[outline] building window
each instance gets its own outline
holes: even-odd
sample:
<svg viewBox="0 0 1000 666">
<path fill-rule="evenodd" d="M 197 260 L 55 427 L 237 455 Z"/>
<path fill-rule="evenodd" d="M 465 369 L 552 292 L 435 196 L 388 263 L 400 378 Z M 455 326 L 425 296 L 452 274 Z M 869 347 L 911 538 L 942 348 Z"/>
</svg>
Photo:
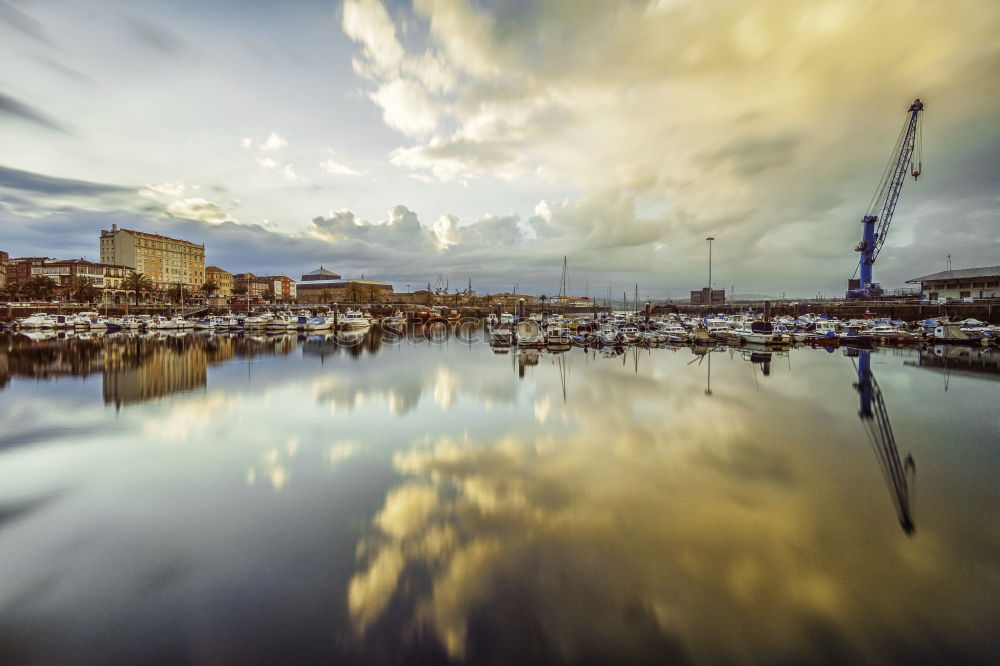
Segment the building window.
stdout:
<svg viewBox="0 0 1000 666">
<path fill-rule="evenodd" d="M 928 296 L 929 300 L 937 300 L 938 298 L 938 292 L 930 292 Z"/>
<path fill-rule="evenodd" d="M 967 298 L 971 296 L 971 292 L 969 291 L 961 291 L 960 294 L 960 298 Z"/>
</svg>

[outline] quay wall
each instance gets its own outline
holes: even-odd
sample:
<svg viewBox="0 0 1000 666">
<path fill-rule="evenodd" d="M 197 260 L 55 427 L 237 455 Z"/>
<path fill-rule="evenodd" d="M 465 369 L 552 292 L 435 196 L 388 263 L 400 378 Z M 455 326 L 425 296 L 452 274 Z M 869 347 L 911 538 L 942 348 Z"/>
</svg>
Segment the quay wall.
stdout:
<svg viewBox="0 0 1000 666">
<path fill-rule="evenodd" d="M 947 317 L 954 321 L 970 318 L 993 324 L 1000 324 L 1000 300 L 981 303 L 956 303 L 925 305 L 914 303 L 887 301 L 855 302 L 851 301 L 786 303 L 779 301 L 771 301 L 770 308 L 772 316 L 788 315 L 797 316 L 808 313 L 824 314 L 841 319 L 862 318 L 868 313 L 903 321 L 916 321 L 932 318 Z M 704 306 L 681 304 L 670 304 L 658 306 L 656 312 L 675 312 L 693 315 L 706 316 L 716 313 L 736 314 L 751 309 L 758 313 L 764 313 L 765 301 L 727 303 L 722 305 Z"/>
</svg>

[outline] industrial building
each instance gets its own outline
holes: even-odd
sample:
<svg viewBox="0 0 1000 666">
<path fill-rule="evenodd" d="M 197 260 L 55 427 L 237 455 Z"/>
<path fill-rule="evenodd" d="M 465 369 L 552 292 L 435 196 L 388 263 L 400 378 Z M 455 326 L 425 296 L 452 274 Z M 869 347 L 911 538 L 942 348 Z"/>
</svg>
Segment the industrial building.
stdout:
<svg viewBox="0 0 1000 666">
<path fill-rule="evenodd" d="M 711 289 L 706 287 L 700 290 L 690 292 L 690 303 L 693 305 L 717 305 L 726 303 L 725 289 Z"/>
<path fill-rule="evenodd" d="M 922 298 L 930 301 L 951 300 L 959 300 L 971 298 L 991 298 L 1000 297 L 1000 266 L 948 270 L 908 280 L 908 284 L 921 284 Z"/>
<path fill-rule="evenodd" d="M 380 296 L 393 294 L 393 288 L 391 284 L 384 282 L 364 279 L 352 280 L 346 280 L 340 275 L 321 267 L 316 270 L 303 274 L 301 280 L 295 285 L 299 302 L 310 303 L 349 301 L 347 289 L 352 285 L 357 285 L 366 291 L 365 299 L 370 301 L 381 300 Z"/>
</svg>

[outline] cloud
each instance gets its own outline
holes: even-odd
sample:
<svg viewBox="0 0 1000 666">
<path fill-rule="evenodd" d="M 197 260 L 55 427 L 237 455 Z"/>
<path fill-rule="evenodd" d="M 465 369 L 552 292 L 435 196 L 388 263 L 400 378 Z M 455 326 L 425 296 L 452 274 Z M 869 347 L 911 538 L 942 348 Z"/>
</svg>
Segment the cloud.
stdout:
<svg viewBox="0 0 1000 666">
<path fill-rule="evenodd" d="M 239 222 L 217 205 L 202 198 L 190 198 L 171 202 L 165 210 L 171 216 L 215 224 L 226 222 Z"/>
<path fill-rule="evenodd" d="M 266 169 L 274 169 L 278 166 L 276 162 L 271 158 L 267 158 L 257 157 L 255 160 L 258 165 Z"/>
<path fill-rule="evenodd" d="M 395 25 L 382 4 L 377 0 L 347 0 L 342 7 L 342 26 L 345 34 L 362 45 L 365 58 L 379 73 L 392 71 L 403 62 L 404 50 L 396 38 Z"/>
<path fill-rule="evenodd" d="M 19 9 L 6 2 L 0 2 L 0 20 L 10 26 L 30 37 L 45 44 L 52 44 L 43 24 Z"/>
<path fill-rule="evenodd" d="M 915 12 L 901 5 L 799 5 L 773 0 L 750 4 L 727 0 L 705 7 L 690 2 L 600 4 L 557 2 L 529 6 L 480 3 L 469 0 L 417 0 L 411 12 L 395 4 L 390 12 L 374 1 L 345 5 L 344 32 L 359 45 L 354 64 L 386 124 L 406 138 L 390 152 L 390 162 L 415 180 L 493 189 L 496 181 L 574 194 L 552 225 L 529 219 L 522 223 L 539 228 L 539 242 L 525 252 L 545 262 L 557 237 L 587 267 L 601 246 L 611 249 L 605 260 L 612 271 L 630 262 L 641 270 L 634 277 L 695 287 L 701 282 L 701 245 L 706 235 L 719 235 L 719 279 L 731 284 L 756 284 L 755 291 L 803 287 L 802 274 L 825 292 L 840 291 L 856 260 L 854 219 L 868 199 L 910 101 L 918 95 L 927 100 L 937 137 L 950 137 L 936 155 L 968 175 L 962 154 L 999 141 L 996 98 L 988 95 L 1000 47 L 992 36 L 1000 26 L 1000 10 L 925 5 Z M 913 245 L 902 235 L 898 259 L 882 258 L 882 269 L 891 281 L 904 277 L 895 269 L 938 249 L 909 250 Z M 457 224 L 446 213 L 432 226 L 450 256 L 470 252 L 456 237 Z M 978 204 L 967 198 L 970 234 L 993 239 Z M 917 34 L 923 46 L 903 62 L 891 61 L 885 53 L 906 48 Z M 907 189 L 898 209 L 897 226 L 908 218 Z M 951 236 L 951 241 L 973 253 L 967 237 Z M 948 195 L 932 204 L 939 209 L 955 199 Z M 881 42 L 887 50 L 862 47 Z M 509 267 L 516 259 L 496 257 Z M 891 78 L 872 74 L 892 70 Z"/>
<path fill-rule="evenodd" d="M 55 120 L 41 111 L 10 96 L 0 92 L 0 117 L 5 116 L 30 123 L 51 130 L 67 134 L 73 133 L 65 124 Z"/>
<path fill-rule="evenodd" d="M 159 24 L 146 19 L 133 16 L 124 16 L 125 22 L 137 42 L 148 48 L 155 50 L 166 56 L 177 56 L 184 48 L 184 41 L 173 32 Z"/>
<path fill-rule="evenodd" d="M 430 102 L 422 87 L 412 81 L 403 79 L 394 79 L 379 86 L 371 95 L 371 99 L 382 108 L 384 119 L 387 125 L 411 137 L 423 137 L 431 133 L 437 128 L 438 112 Z"/>
<path fill-rule="evenodd" d="M 328 173 L 335 175 L 356 176 L 361 175 L 361 172 L 347 166 L 329 157 L 318 165 Z"/>
<path fill-rule="evenodd" d="M 132 188 L 73 179 L 61 178 L 0 166 L 0 187 L 37 193 L 41 194 L 97 196 L 107 194 L 134 191 Z"/>
<path fill-rule="evenodd" d="M 160 195 L 172 197 L 180 197 L 186 191 L 186 186 L 182 183 L 174 183 L 168 182 L 159 184 L 148 184 L 138 192 L 143 196 L 154 197 Z"/>
<path fill-rule="evenodd" d="M 275 151 L 285 147 L 288 145 L 287 140 L 276 132 L 272 131 L 268 138 L 260 145 L 261 149 L 267 151 Z"/>
<path fill-rule="evenodd" d="M 282 176 L 287 180 L 294 180 L 298 179 L 298 176 L 294 169 L 294 164 L 286 164 L 282 170 Z"/>
</svg>

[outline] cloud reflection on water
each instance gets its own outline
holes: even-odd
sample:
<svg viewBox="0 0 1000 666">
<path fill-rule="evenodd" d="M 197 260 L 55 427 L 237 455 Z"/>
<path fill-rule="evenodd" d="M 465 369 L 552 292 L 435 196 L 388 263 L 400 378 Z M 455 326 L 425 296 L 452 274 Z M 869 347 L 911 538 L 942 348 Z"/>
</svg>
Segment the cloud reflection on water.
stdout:
<svg viewBox="0 0 1000 666">
<path fill-rule="evenodd" d="M 388 495 L 359 551 L 359 569 L 349 585 L 348 603 L 359 639 L 383 616 L 392 616 L 400 628 L 429 627 L 454 659 L 477 661 L 487 654 L 515 654 L 528 624 L 550 659 L 566 662 L 625 655 L 646 659 L 660 648 L 686 660 L 709 661 L 842 658 L 878 661 L 888 635 L 913 638 L 931 621 L 943 632 L 963 630 L 962 625 L 936 616 L 934 598 L 945 604 L 959 594 L 984 613 L 989 611 L 976 590 L 957 591 L 947 562 L 956 558 L 933 539 L 900 543 L 895 531 L 880 531 L 863 518 L 881 491 L 859 492 L 828 480 L 849 477 L 829 440 L 800 408 L 815 376 L 787 377 L 781 393 L 801 397 L 770 405 L 744 381 L 704 394 L 701 373 L 677 373 L 657 379 L 598 366 L 589 369 L 587 382 L 572 383 L 564 406 L 571 428 L 561 433 L 544 428 L 553 409 L 551 391 L 534 402 L 535 426 L 490 440 L 462 442 L 445 437 L 395 453 L 392 464 L 407 480 Z M 923 598 L 919 609 L 899 605 L 911 593 Z"/>
</svg>

